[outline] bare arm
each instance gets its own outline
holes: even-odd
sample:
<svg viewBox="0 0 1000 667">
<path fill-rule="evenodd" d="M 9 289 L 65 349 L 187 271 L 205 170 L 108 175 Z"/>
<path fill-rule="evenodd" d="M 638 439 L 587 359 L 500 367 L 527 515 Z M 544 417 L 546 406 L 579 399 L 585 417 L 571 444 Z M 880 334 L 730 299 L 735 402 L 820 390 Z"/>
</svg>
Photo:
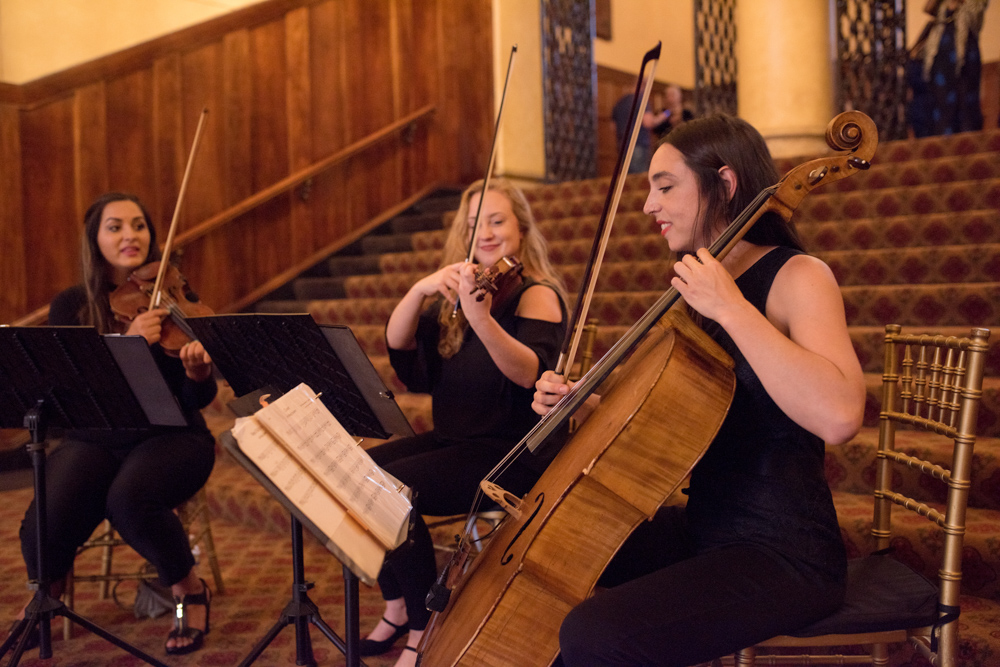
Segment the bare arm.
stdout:
<svg viewBox="0 0 1000 667">
<path fill-rule="evenodd" d="M 471 326 L 488 351 L 492 359 L 502 373 L 515 384 L 528 388 L 533 387 L 539 371 L 538 357 L 534 351 L 505 331 L 490 314 L 492 299 L 488 296 L 479 303 L 471 293 L 474 283 L 474 267 L 470 264 L 461 269 L 461 284 L 458 291 L 464 313 Z M 557 296 L 550 288 L 537 284 L 524 291 L 520 298 L 516 313 L 521 317 L 559 323 L 563 317 Z"/>
<path fill-rule="evenodd" d="M 862 371 L 849 339 L 841 293 L 830 269 L 818 259 L 802 255 L 791 258 L 776 276 L 767 301 L 766 316 L 745 300 L 726 269 L 703 248 L 697 253 L 701 263 L 689 256 L 676 266 L 677 275 L 672 282 L 694 309 L 722 326 L 737 345 L 775 403 L 796 423 L 831 444 L 843 443 L 855 435 L 862 424 L 865 391 Z"/>
<path fill-rule="evenodd" d="M 420 315 L 423 309 L 425 299 L 436 294 L 442 294 L 450 303 L 454 303 L 459 285 L 459 270 L 463 262 L 446 266 L 415 283 L 393 310 L 386 327 L 386 339 L 388 347 L 399 350 L 410 350 L 416 348 L 416 333 Z"/>
</svg>

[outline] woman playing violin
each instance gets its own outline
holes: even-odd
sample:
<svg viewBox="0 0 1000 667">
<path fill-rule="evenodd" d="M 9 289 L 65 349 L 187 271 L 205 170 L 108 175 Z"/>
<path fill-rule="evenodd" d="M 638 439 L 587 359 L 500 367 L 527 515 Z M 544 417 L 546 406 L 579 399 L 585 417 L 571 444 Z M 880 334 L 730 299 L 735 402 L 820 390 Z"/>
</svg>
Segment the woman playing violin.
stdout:
<svg viewBox="0 0 1000 667">
<path fill-rule="evenodd" d="M 214 440 L 199 411 L 213 400 L 217 389 L 209 356 L 198 341 L 185 345 L 176 357 L 167 355 L 158 344 L 166 310 L 158 308 L 141 313 L 128 325 L 114 320 L 108 295 L 136 269 L 160 257 L 154 228 L 146 210 L 136 196 L 111 192 L 98 198 L 86 212 L 82 254 L 84 283 L 58 294 L 50 306 L 50 325 L 92 325 L 101 332 L 144 336 L 157 363 L 187 417 L 190 427 L 152 427 L 146 430 L 123 432 L 91 431 L 69 432 L 47 459 L 47 559 L 54 597 L 61 595 L 78 547 L 84 543 L 102 520 L 108 518 L 125 541 L 156 567 L 161 584 L 170 588 L 184 615 L 183 624 L 171 630 L 165 647 L 168 654 L 188 653 L 201 647 L 208 628 L 209 590 L 196 573 L 187 535 L 173 509 L 194 495 L 206 482 L 214 464 Z M 22 551 L 30 579 L 37 576 L 35 511 L 33 505 L 27 511 L 20 532 Z"/>
<path fill-rule="evenodd" d="M 648 176 L 650 187 L 644 210 L 651 215 L 671 250 L 680 255 L 672 282 L 705 330 L 734 359 L 737 385 L 732 405 L 714 441 L 692 472 L 686 507 L 668 506 L 637 529 L 614 558 L 599 583 L 607 587 L 569 612 L 560 630 L 561 659 L 566 666 L 631 665 L 691 665 L 715 659 L 775 635 L 788 633 L 833 613 L 843 601 L 847 559 L 831 497 L 823 474 L 824 442 L 840 445 L 854 436 L 862 424 L 865 391 L 862 372 L 848 336 L 841 293 L 829 267 L 804 253 L 793 229 L 777 216 L 766 215 L 720 263 L 705 249 L 760 191 L 779 180 L 761 134 L 743 121 L 723 115 L 687 122 L 670 133 L 654 154 Z M 533 409 L 544 415 L 569 389 L 562 379 L 549 371 L 537 382 Z M 579 419 L 599 400 L 595 395 L 576 413 Z M 676 410 L 684 410 L 684 396 L 678 396 Z"/>
<path fill-rule="evenodd" d="M 475 279 L 476 265 L 464 262 L 483 186 L 481 181 L 470 186 L 463 194 L 444 249 L 442 268 L 416 282 L 393 310 L 385 331 L 392 366 L 410 391 L 431 392 L 434 430 L 368 450 L 376 462 L 414 490 L 417 519 L 411 543 L 389 556 L 378 579 L 386 605 L 384 618 L 361 643 L 362 656 L 387 652 L 398 638 L 408 633 L 407 649 L 415 649 L 428 621 L 425 598 L 436 577 L 433 543 L 419 514 L 446 515 L 466 513 L 480 482 L 539 419 L 531 410 L 533 386 L 543 370 L 554 365 L 564 333 L 565 301 L 562 284 L 548 260 L 546 243 L 537 228 L 523 192 L 502 179 L 492 179 L 484 198 L 474 256 L 479 266 L 488 268 L 506 256 L 515 255 L 523 266 L 523 280 L 501 304 L 488 295 L 480 302 Z M 521 457 L 501 477 L 502 486 L 522 495 L 529 490 L 544 466 L 542 462 Z M 404 650 L 396 665 L 413 665 L 416 659 L 416 650 Z M 457 320 L 451 316 L 457 301 L 461 307 Z"/>
</svg>

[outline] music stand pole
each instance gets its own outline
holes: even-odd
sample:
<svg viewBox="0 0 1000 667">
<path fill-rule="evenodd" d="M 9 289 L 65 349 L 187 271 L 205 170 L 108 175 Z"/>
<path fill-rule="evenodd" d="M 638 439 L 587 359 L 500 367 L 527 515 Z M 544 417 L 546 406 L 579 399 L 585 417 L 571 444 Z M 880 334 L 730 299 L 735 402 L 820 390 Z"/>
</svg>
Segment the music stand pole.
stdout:
<svg viewBox="0 0 1000 667">
<path fill-rule="evenodd" d="M 351 435 L 358 437 L 387 438 L 391 435 L 413 435 L 412 429 L 348 327 L 319 327 L 309 314 L 244 314 L 189 318 L 189 324 L 239 398 L 229 404 L 237 416 L 249 416 L 259 408 L 261 395 L 270 393 L 274 399 L 303 382 L 320 394 L 323 402 Z M 345 640 L 338 637 L 322 620 L 318 610 L 306 594 L 313 584 L 305 581 L 302 553 L 302 525 L 318 536 L 322 534 L 269 479 L 243 454 L 231 433 L 224 433 L 221 439 L 224 448 L 288 510 L 291 516 L 293 567 L 293 595 L 278 621 L 258 643 L 239 667 L 250 665 L 286 625 L 296 624 L 297 665 L 315 665 L 307 625 L 315 624 L 345 656 L 348 667 L 360 667 L 359 606 L 359 577 L 345 564 L 343 569 L 345 597 Z"/>
<path fill-rule="evenodd" d="M 47 534 L 45 474 L 45 459 L 46 455 L 44 401 L 38 400 L 35 407 L 25 415 L 24 426 L 31 432 L 31 441 L 26 447 L 32 459 L 34 476 L 38 580 L 28 583 L 35 591 L 34 597 L 26 608 L 24 617 L 11 632 L 0 648 L 0 659 L 14 646 L 14 651 L 7 667 L 13 667 L 19 663 L 32 632 L 37 628 L 39 635 L 39 658 L 48 659 L 52 657 L 51 635 L 51 619 L 56 616 L 63 616 L 155 667 L 168 667 L 166 665 L 120 638 L 88 620 L 66 607 L 62 601 L 51 597 L 50 591 L 51 583 L 48 578 L 44 539 Z"/>
<path fill-rule="evenodd" d="M 359 615 L 357 577 L 345 567 L 345 615 L 347 619 L 346 633 L 348 641 L 342 640 L 323 620 L 316 605 L 309 599 L 307 592 L 313 587 L 313 583 L 305 580 L 304 569 L 302 523 L 292 514 L 291 519 L 292 555 L 293 574 L 292 599 L 283 610 L 279 619 L 238 666 L 246 667 L 255 661 L 286 626 L 294 624 L 296 636 L 296 665 L 316 666 L 308 627 L 311 622 L 345 655 L 347 667 L 357 667 L 361 665 L 358 649 L 356 629 Z M 353 578 L 353 587 L 349 582 Z"/>
</svg>

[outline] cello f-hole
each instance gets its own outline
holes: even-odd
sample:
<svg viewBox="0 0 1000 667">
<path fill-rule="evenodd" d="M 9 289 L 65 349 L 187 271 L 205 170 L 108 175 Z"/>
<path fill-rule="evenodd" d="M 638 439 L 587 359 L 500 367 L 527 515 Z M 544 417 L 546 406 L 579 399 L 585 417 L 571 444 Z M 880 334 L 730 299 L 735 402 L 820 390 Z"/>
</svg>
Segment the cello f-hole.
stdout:
<svg viewBox="0 0 1000 667">
<path fill-rule="evenodd" d="M 525 523 L 520 528 L 513 538 L 508 544 L 501 557 L 500 565 L 507 565 L 514 557 L 510 552 L 513 546 L 517 541 L 525 530 L 529 527 L 541 509 L 544 504 L 545 493 L 541 491 L 535 499 L 536 507 L 534 511 Z"/>
</svg>

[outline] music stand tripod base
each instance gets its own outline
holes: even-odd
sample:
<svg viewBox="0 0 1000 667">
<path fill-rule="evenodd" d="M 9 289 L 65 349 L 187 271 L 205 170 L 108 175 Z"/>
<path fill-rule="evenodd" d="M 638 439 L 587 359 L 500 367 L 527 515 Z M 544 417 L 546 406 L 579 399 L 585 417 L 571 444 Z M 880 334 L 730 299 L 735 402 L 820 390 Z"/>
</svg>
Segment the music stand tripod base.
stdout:
<svg viewBox="0 0 1000 667">
<path fill-rule="evenodd" d="M 31 583 L 36 593 L 25 610 L 25 616 L 0 646 L 0 660 L 13 648 L 8 667 L 18 665 L 33 632 L 38 632 L 40 659 L 52 658 L 51 619 L 61 615 L 154 667 L 168 666 L 73 611 L 51 596 L 51 583 L 48 577 L 46 548 L 47 520 L 45 473 L 45 434 L 48 426 L 105 431 L 147 429 L 154 425 L 186 426 L 187 422 L 158 368 L 145 339 L 138 336 L 102 336 L 92 327 L 0 327 L 0 428 L 27 428 L 32 436 L 27 449 L 32 460 L 34 478 L 37 566 L 37 580 Z"/>
</svg>

